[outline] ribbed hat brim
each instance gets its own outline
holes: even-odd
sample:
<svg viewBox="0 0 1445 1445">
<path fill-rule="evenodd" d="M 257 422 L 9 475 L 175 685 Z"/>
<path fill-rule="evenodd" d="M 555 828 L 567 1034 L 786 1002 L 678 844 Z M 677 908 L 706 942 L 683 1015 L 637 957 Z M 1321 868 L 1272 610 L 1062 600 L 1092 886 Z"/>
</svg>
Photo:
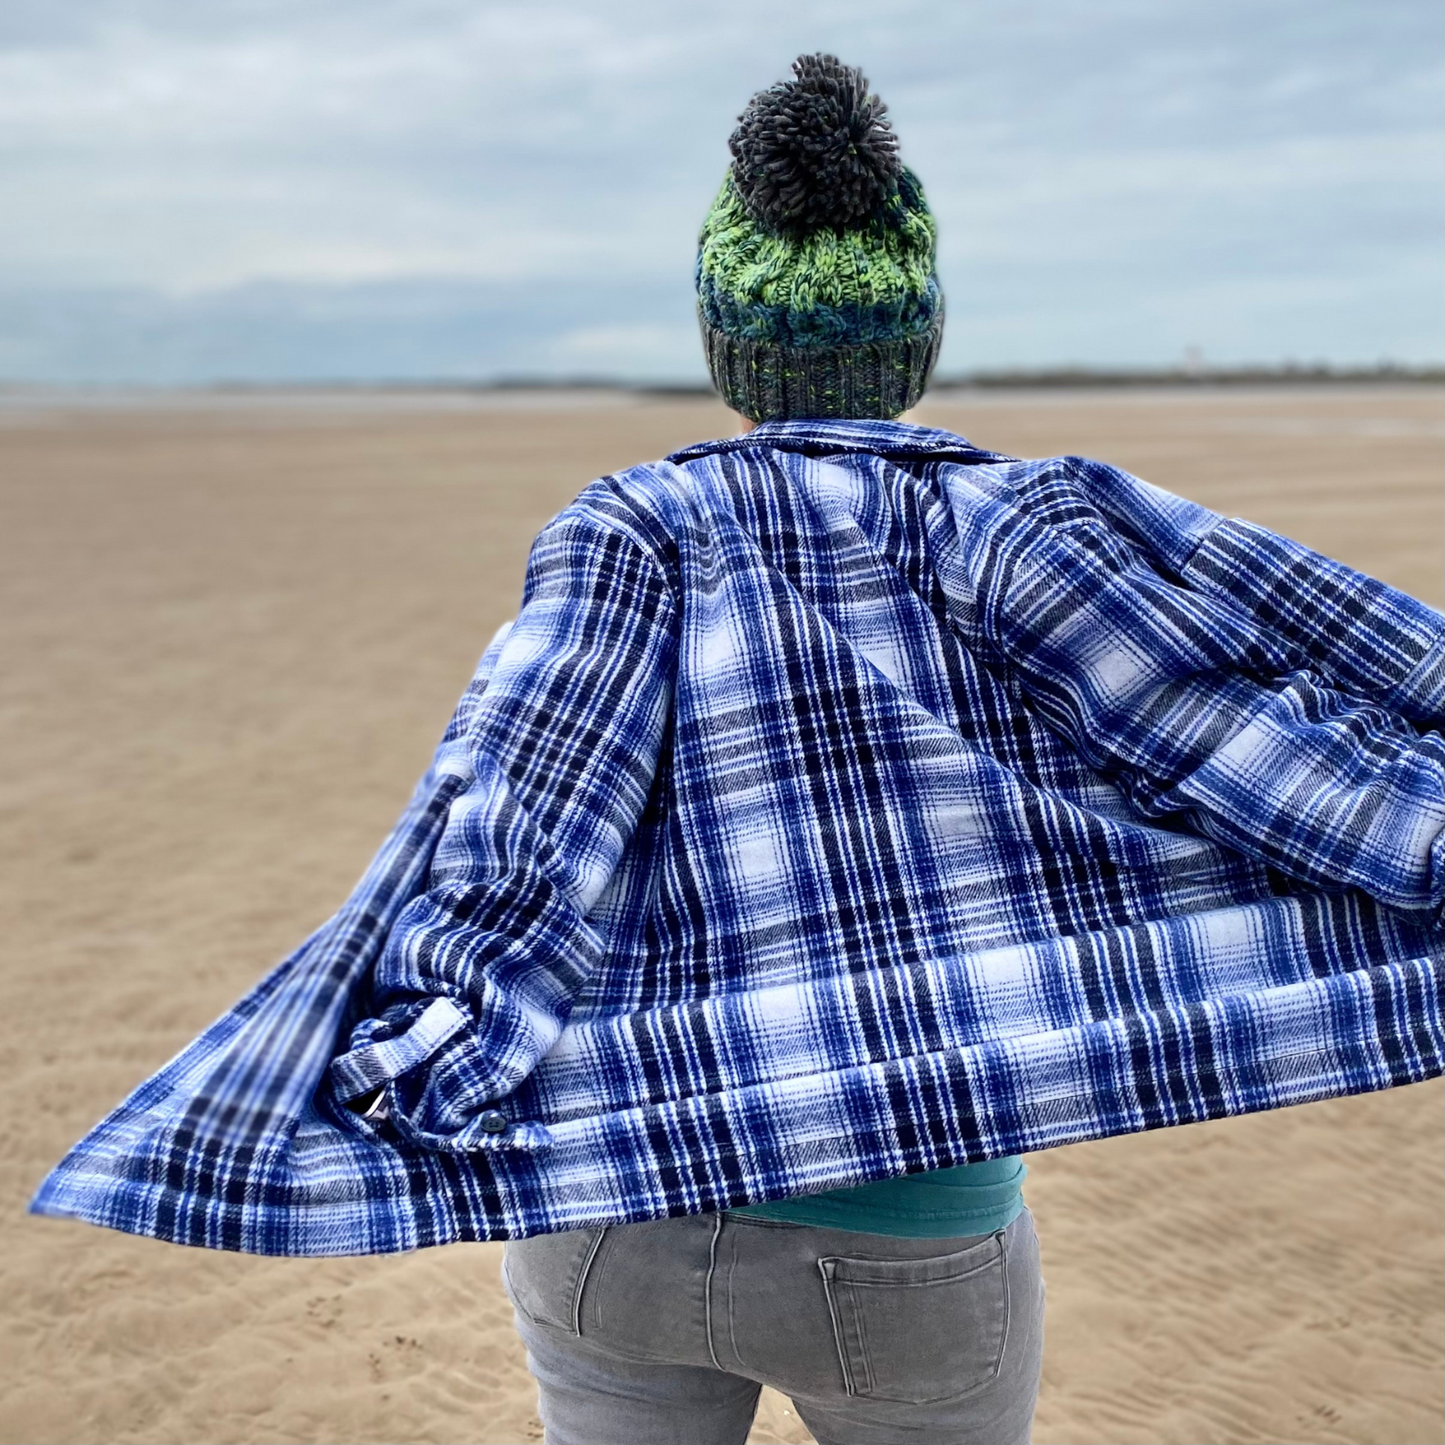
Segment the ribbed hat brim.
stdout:
<svg viewBox="0 0 1445 1445">
<path fill-rule="evenodd" d="M 787 347 L 735 337 L 717 329 L 699 316 L 710 375 L 728 406 L 754 421 L 812 418 L 863 419 L 895 417 L 920 401 L 939 352 L 943 318 L 941 312 L 927 332 L 847 347 Z"/>
</svg>

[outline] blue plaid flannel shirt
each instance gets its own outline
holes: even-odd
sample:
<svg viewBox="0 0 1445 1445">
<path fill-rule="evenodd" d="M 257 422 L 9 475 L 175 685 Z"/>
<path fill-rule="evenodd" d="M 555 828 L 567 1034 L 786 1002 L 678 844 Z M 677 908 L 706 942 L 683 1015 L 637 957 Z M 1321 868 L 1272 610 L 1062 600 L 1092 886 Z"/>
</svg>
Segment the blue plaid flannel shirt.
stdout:
<svg viewBox="0 0 1445 1445">
<path fill-rule="evenodd" d="M 1420 603 L 1259 527 L 1221 517 L 1093 460 L 1011 460 L 947 433 L 892 423 L 773 423 L 593 482 L 536 540 L 519 617 L 490 647 L 410 805 L 342 911 L 77 1146 L 43 1184 L 34 1208 L 179 1242 L 273 1254 L 369 1253 L 707 1211 L 1084 1140 L 1404 1084 L 1441 1072 L 1441 618 Z"/>
</svg>

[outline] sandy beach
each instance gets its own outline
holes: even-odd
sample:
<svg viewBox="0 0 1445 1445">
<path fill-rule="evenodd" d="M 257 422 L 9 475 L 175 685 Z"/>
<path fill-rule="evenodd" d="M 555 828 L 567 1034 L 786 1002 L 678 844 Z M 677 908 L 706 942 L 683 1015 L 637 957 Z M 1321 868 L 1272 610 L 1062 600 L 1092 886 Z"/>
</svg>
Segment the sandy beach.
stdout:
<svg viewBox="0 0 1445 1445">
<path fill-rule="evenodd" d="M 701 400 L 573 395 L 364 394 L 291 398 L 258 394 L 184 399 L 0 397 L 1 848 L 9 1070 L 0 1146 L 0 1441 L 19 1442 L 512 1442 L 540 1440 L 534 1395 L 498 1278 L 500 1245 L 460 1246 L 383 1260 L 262 1260 L 181 1249 L 24 1214 L 30 1192 L 67 1146 L 338 906 L 401 806 L 491 631 L 515 610 L 527 548 L 538 528 L 594 476 L 733 429 L 721 405 Z M 1445 1089 L 1434 1085 L 1035 1155 L 1026 1195 L 1039 1223 L 1050 1302 L 1038 1445 L 1144 1442 L 1439 1442 L 1445 1435 Z M 1404 387 L 938 394 L 915 415 L 1005 452 L 1098 455 L 1211 507 L 1267 524 L 1440 606 L 1445 407 L 1438 389 Z M 753 1441 L 808 1441 L 785 1399 L 766 1394 Z"/>
</svg>

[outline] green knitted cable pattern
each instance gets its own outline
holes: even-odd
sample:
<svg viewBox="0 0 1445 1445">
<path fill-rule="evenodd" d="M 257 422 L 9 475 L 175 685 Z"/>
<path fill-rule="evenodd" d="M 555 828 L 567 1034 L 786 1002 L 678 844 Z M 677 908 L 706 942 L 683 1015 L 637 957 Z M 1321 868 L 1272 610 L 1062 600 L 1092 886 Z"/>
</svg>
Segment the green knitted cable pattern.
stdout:
<svg viewBox="0 0 1445 1445">
<path fill-rule="evenodd" d="M 699 296 L 706 322 L 738 337 L 787 345 L 847 345 L 928 331 L 940 301 L 933 273 L 937 230 L 918 180 L 905 167 L 896 192 L 879 215 L 864 227 L 839 231 L 828 226 L 799 236 L 766 230 L 749 216 L 730 169 L 702 228 L 697 270 Z"/>
</svg>

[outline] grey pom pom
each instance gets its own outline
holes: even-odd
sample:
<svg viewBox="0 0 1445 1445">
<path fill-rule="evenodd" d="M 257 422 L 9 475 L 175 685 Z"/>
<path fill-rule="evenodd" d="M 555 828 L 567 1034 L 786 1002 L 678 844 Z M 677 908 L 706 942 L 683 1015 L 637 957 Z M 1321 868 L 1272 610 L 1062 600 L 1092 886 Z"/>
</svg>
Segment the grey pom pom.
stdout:
<svg viewBox="0 0 1445 1445">
<path fill-rule="evenodd" d="M 870 93 L 861 69 L 844 66 L 835 56 L 819 54 L 801 56 L 792 64 L 796 80 L 779 83 L 753 96 L 729 142 L 735 180 L 751 216 L 776 230 L 805 231 L 824 226 L 853 227 L 870 217 L 896 186 L 901 167 L 897 138 L 885 117 L 886 105 Z"/>
</svg>

